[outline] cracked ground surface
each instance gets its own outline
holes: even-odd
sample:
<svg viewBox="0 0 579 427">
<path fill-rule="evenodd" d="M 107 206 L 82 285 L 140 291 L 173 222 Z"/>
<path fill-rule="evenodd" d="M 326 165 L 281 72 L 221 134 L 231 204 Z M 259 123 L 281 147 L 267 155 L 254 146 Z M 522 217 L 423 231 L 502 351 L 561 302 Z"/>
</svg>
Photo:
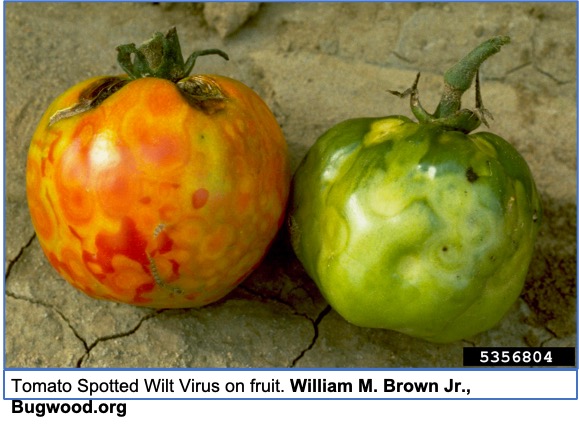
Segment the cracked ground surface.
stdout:
<svg viewBox="0 0 579 427">
<path fill-rule="evenodd" d="M 564 346 L 576 343 L 576 41 L 575 4 L 508 3 L 388 4 L 262 4 L 249 19 L 245 10 L 228 5 L 213 5 L 211 13 L 200 4 L 145 4 L 86 3 L 82 4 L 6 4 L 6 257 L 5 261 L 6 367 L 461 367 L 463 346 Z M 498 327 L 465 341 L 444 345 L 429 344 L 394 332 L 360 328 L 348 324 L 329 307 L 292 254 L 283 235 L 278 238 L 261 267 L 227 298 L 202 309 L 152 310 L 94 300 L 83 295 L 60 279 L 43 256 L 29 219 L 25 193 L 25 169 L 28 144 L 41 114 L 55 96 L 88 76 L 120 73 L 114 48 L 121 43 L 146 40 L 153 32 L 177 25 L 184 53 L 209 46 L 225 50 L 232 58 L 227 64 L 208 58 L 197 65 L 196 71 L 229 75 L 253 87 L 273 110 L 287 138 L 293 170 L 320 133 L 334 124 L 351 117 L 409 114 L 408 104 L 388 95 L 387 89 L 400 90 L 408 87 L 421 70 L 421 102 L 429 109 L 439 96 L 443 72 L 472 47 L 495 34 L 509 34 L 514 41 L 482 68 L 482 89 L 486 107 L 492 112 L 491 130 L 511 142 L 528 161 L 543 199 L 545 219 L 523 294 Z M 475 99 L 467 93 L 465 104 Z"/>
</svg>

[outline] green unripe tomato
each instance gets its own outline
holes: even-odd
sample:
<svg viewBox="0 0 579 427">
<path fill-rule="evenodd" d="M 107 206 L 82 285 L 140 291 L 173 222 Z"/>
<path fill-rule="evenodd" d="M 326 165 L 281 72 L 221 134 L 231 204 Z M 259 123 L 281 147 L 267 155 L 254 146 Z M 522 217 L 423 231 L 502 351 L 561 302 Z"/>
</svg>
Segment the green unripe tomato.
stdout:
<svg viewBox="0 0 579 427">
<path fill-rule="evenodd" d="M 486 132 L 467 135 L 457 131 L 445 131 L 436 126 L 418 124 L 405 117 L 394 117 L 354 119 L 338 124 L 319 138 L 296 172 L 290 220 L 292 243 L 298 257 L 332 307 L 351 323 L 361 326 L 391 329 L 432 341 L 443 342 L 464 338 L 485 330 L 497 323 L 520 294 L 531 258 L 541 215 L 539 196 L 527 164 L 512 146 L 502 138 Z"/>
<path fill-rule="evenodd" d="M 358 326 L 389 329 L 434 342 L 448 342 L 469 337 L 495 326 L 518 297 L 524 284 L 541 218 L 540 199 L 528 165 L 515 148 L 499 136 L 486 132 L 469 134 L 434 123 L 416 123 L 402 115 L 380 118 L 362 118 L 345 121 L 331 128 L 316 141 L 296 171 L 289 215 L 289 222 L 292 244 L 300 261 L 332 307 L 348 321 Z"/>
</svg>

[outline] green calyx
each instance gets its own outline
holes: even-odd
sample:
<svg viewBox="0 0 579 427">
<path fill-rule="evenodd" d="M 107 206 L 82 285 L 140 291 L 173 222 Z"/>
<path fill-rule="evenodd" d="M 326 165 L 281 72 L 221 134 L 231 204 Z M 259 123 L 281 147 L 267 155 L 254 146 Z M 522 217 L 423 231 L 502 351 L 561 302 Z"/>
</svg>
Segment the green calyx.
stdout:
<svg viewBox="0 0 579 427">
<path fill-rule="evenodd" d="M 501 47 L 510 42 L 510 38 L 506 36 L 498 36 L 486 41 L 473 50 L 447 71 L 444 75 L 444 90 L 440 102 L 433 114 L 428 113 L 420 104 L 417 87 L 420 74 L 419 72 L 412 87 L 404 92 L 388 91 L 400 97 L 410 96 L 410 105 L 413 113 L 420 123 L 436 124 L 442 127 L 468 133 L 479 127 L 482 122 L 488 127 L 485 115 L 492 118 L 488 111 L 484 108 L 480 91 L 479 68 L 486 59 L 500 51 Z M 475 77 L 476 79 L 475 110 L 461 109 L 461 98 L 464 92 L 470 88 Z"/>
<path fill-rule="evenodd" d="M 89 86 L 80 94 L 77 102 L 69 107 L 57 111 L 50 117 L 48 126 L 52 126 L 61 120 L 81 114 L 96 108 L 109 97 L 133 80 L 145 77 L 154 77 L 166 79 L 176 83 L 179 90 L 192 107 L 197 108 L 209 114 L 219 111 L 222 107 L 224 97 L 217 85 L 210 81 L 206 81 L 202 76 L 193 76 L 185 80 L 192 70 L 198 57 L 207 55 L 216 54 L 228 60 L 228 55 L 217 48 L 193 52 L 185 62 L 182 55 L 179 41 L 175 26 L 164 35 L 159 32 L 138 48 L 133 43 L 117 46 L 119 64 L 127 74 L 128 78 L 123 76 L 105 77 L 95 82 Z"/>
<path fill-rule="evenodd" d="M 126 72 L 130 79 L 136 79 L 144 77 L 154 77 L 161 78 L 176 82 L 188 76 L 192 70 L 198 57 L 201 56 L 216 54 L 227 60 L 229 59 L 228 55 L 219 49 L 210 49 L 193 52 L 185 61 L 182 54 L 177 32 L 175 26 L 164 35 L 158 32 L 150 39 L 137 48 L 134 43 L 122 45 L 117 47 L 118 54 L 117 59 L 120 66 Z"/>
</svg>

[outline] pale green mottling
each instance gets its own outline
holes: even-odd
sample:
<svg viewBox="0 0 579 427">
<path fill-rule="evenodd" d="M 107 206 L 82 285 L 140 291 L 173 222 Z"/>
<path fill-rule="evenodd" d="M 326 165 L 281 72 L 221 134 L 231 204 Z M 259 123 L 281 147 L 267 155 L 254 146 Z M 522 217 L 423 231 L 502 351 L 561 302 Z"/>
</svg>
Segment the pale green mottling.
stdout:
<svg viewBox="0 0 579 427">
<path fill-rule="evenodd" d="M 296 173 L 294 197 L 290 214 L 293 244 L 298 256 L 331 305 L 350 322 L 363 326 L 393 329 L 433 341 L 450 341 L 466 337 L 487 329 L 497 323 L 520 293 L 531 257 L 540 219 L 540 205 L 537 192 L 525 162 L 504 140 L 490 134 L 468 136 L 457 132 L 446 132 L 436 127 L 419 125 L 399 116 L 381 119 L 360 119 L 339 124 L 318 140 Z"/>
</svg>

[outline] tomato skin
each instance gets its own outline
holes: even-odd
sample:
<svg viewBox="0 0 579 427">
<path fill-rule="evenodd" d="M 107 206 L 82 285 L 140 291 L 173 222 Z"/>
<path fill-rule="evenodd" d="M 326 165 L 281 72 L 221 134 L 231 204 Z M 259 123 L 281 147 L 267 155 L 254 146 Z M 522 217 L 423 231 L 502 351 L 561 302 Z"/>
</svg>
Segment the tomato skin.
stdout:
<svg viewBox="0 0 579 427">
<path fill-rule="evenodd" d="M 519 295 L 524 283 L 542 215 L 539 196 L 530 171 L 524 160 L 510 144 L 498 136 L 485 132 L 466 135 L 461 132 L 445 130 L 436 125 L 418 124 L 401 115 L 381 118 L 360 118 L 340 123 L 321 136 L 311 148 L 296 172 L 288 220 L 294 249 L 301 262 L 332 307 L 348 321 L 358 326 L 389 329 L 434 342 L 448 342 L 469 337 L 496 325 Z"/>
<path fill-rule="evenodd" d="M 290 174 L 285 139 L 273 115 L 256 93 L 238 81 L 220 76 L 191 76 L 218 88 L 224 97 L 217 109 L 194 108 L 171 81 L 158 78 L 142 78 L 131 81 L 90 110 L 50 123 L 50 118 L 57 112 L 77 104 L 85 91 L 104 79 L 98 77 L 79 83 L 62 94 L 47 109 L 32 139 L 27 162 L 27 196 L 32 219 L 41 247 L 55 269 L 71 284 L 92 297 L 142 306 L 168 308 L 204 306 L 223 297 L 252 272 L 263 257 L 282 223 L 289 189 Z"/>
</svg>

